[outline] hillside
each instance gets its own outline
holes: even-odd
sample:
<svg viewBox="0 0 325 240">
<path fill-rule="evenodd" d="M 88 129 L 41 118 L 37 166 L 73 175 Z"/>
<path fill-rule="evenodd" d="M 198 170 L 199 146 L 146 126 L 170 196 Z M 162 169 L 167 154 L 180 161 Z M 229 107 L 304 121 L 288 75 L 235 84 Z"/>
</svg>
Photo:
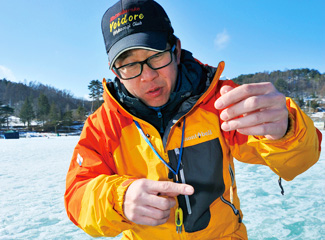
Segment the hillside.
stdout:
<svg viewBox="0 0 325 240">
<path fill-rule="evenodd" d="M 10 116 L 21 117 L 23 116 L 24 122 L 27 126 L 34 125 L 30 129 L 38 131 L 62 131 L 74 122 L 83 122 L 88 114 L 90 113 L 92 102 L 76 98 L 67 90 L 59 90 L 54 87 L 35 82 L 23 83 L 17 83 L 9 81 L 5 79 L 0 79 L 0 129 L 2 124 L 3 129 L 9 128 Z"/>
<path fill-rule="evenodd" d="M 236 83 L 241 84 L 247 83 L 266 82 L 272 82 L 276 87 L 280 91 L 289 97 L 300 99 L 304 99 L 312 97 L 317 98 L 325 98 L 325 73 L 322 74 L 317 70 L 305 68 L 299 69 L 294 69 L 283 71 L 278 71 L 257 73 L 253 74 L 241 75 L 233 79 Z"/>
<path fill-rule="evenodd" d="M 48 99 L 50 104 L 55 103 L 62 113 L 68 108 L 72 110 L 77 109 L 79 105 L 85 107 L 86 111 L 90 111 L 91 103 L 90 101 L 86 101 L 82 99 L 75 98 L 68 90 L 60 90 L 48 85 L 43 85 L 42 83 L 34 82 L 29 82 L 28 84 L 11 82 L 11 81 L 4 79 L 0 79 L 0 102 L 5 105 L 9 105 L 15 109 L 15 115 L 19 115 L 20 109 L 26 98 L 30 98 L 33 104 L 33 106 L 37 107 L 37 100 L 41 93 L 45 95 Z"/>
</svg>

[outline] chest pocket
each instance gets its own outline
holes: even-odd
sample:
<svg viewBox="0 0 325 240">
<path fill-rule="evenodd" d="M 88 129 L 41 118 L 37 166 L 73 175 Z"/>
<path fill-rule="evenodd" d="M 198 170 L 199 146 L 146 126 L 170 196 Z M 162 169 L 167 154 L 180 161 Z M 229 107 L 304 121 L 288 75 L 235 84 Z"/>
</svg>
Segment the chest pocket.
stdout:
<svg viewBox="0 0 325 240">
<path fill-rule="evenodd" d="M 186 232 L 196 232 L 205 229 L 209 224 L 211 217 L 209 206 L 225 192 L 225 186 L 223 178 L 223 158 L 222 151 L 219 139 L 212 139 L 212 140 L 188 147 L 183 149 L 182 161 L 178 178 L 180 182 L 184 181 L 194 187 L 195 193 L 191 196 L 189 196 L 189 202 L 183 195 L 178 197 L 178 202 L 184 213 L 184 227 Z M 174 170 L 177 168 L 177 162 L 178 158 L 177 154 L 177 150 L 170 150 L 168 153 L 170 164 Z"/>
</svg>

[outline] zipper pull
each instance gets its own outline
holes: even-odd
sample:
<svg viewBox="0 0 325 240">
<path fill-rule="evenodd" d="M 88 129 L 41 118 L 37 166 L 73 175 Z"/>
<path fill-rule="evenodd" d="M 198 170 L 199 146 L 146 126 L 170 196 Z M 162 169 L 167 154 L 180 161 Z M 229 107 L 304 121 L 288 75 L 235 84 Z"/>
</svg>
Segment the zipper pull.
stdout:
<svg viewBox="0 0 325 240">
<path fill-rule="evenodd" d="M 182 232 L 183 218 L 183 212 L 181 208 L 179 206 L 175 211 L 175 217 L 176 231 L 177 233 L 181 233 Z"/>
<path fill-rule="evenodd" d="M 281 194 L 284 195 L 284 189 L 282 185 L 282 180 L 281 182 L 282 178 L 280 177 L 279 176 L 278 183 L 281 189 Z"/>
<path fill-rule="evenodd" d="M 175 179 L 176 181 L 174 182 L 179 183 L 180 183 L 179 178 L 178 180 L 178 175 L 175 175 Z"/>
</svg>

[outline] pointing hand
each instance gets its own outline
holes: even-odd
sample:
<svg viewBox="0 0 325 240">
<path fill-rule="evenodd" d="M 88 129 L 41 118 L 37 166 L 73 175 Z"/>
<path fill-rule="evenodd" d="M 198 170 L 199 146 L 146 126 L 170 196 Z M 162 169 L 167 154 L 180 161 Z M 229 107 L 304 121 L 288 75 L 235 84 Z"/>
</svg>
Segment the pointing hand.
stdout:
<svg viewBox="0 0 325 240">
<path fill-rule="evenodd" d="M 127 218 L 131 221 L 138 224 L 148 225 L 155 226 L 160 225 L 167 222 L 169 218 L 170 214 L 170 209 L 175 206 L 176 202 L 175 197 L 181 194 L 184 195 L 192 195 L 194 192 L 194 188 L 191 186 L 186 184 L 182 184 L 166 181 L 156 181 L 145 179 L 140 179 L 133 182 L 126 191 L 124 203 L 124 213 Z"/>
</svg>

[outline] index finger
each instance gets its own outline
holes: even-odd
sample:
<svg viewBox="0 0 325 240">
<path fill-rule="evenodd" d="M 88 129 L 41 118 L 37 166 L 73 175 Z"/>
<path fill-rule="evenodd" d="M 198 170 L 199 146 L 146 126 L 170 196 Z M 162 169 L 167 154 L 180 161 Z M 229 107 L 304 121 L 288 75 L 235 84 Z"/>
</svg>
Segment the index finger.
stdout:
<svg viewBox="0 0 325 240">
<path fill-rule="evenodd" d="M 227 86 L 225 86 L 220 89 L 220 93 L 226 92 L 219 97 L 215 103 L 215 108 L 218 109 L 222 109 L 248 98 L 252 96 L 256 96 L 266 94 L 270 92 L 274 89 L 273 85 L 271 83 L 265 82 L 267 83 L 261 83 L 245 84 L 233 89 L 225 91 L 223 91 L 223 88 L 230 88 Z"/>
<path fill-rule="evenodd" d="M 187 184 L 176 183 L 167 181 L 156 181 L 158 182 L 153 182 L 148 188 L 152 193 L 159 194 L 164 196 L 168 196 L 173 197 L 180 195 L 192 195 L 194 192 L 194 188 L 191 186 Z"/>
</svg>

